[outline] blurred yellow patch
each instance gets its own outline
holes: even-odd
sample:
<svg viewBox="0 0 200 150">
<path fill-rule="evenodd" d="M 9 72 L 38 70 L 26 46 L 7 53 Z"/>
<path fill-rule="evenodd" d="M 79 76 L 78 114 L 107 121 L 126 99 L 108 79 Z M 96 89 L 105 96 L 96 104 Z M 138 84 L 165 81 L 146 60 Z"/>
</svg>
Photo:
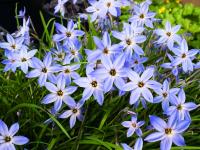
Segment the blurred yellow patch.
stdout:
<svg viewBox="0 0 200 150">
<path fill-rule="evenodd" d="M 176 3 L 180 3 L 182 1 L 180 0 L 176 0 Z"/>
<path fill-rule="evenodd" d="M 165 12 L 166 8 L 164 6 L 159 9 L 159 14 L 161 14 Z"/>
<path fill-rule="evenodd" d="M 169 0 L 164 0 L 165 3 L 169 3 L 171 1 Z"/>
</svg>

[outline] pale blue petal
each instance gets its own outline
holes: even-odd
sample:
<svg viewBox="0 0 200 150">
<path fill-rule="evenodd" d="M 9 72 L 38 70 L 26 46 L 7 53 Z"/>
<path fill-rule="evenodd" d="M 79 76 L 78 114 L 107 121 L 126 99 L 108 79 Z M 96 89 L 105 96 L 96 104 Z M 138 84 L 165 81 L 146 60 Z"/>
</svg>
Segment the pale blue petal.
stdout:
<svg viewBox="0 0 200 150">
<path fill-rule="evenodd" d="M 136 141 L 135 145 L 134 146 L 134 150 L 142 150 L 143 145 L 143 141 L 142 138 L 138 138 Z"/>
<path fill-rule="evenodd" d="M 187 109 L 185 110 L 190 111 L 196 109 L 198 107 L 195 103 L 191 102 L 187 102 L 189 103 L 186 103 L 182 105 L 184 109 Z"/>
<path fill-rule="evenodd" d="M 190 125 L 191 122 L 186 120 L 187 121 L 181 121 L 177 124 L 176 129 L 175 129 L 177 133 L 182 133 L 186 130 L 187 130 Z"/>
<path fill-rule="evenodd" d="M 86 100 L 90 98 L 92 95 L 94 91 L 92 88 L 88 87 L 89 88 L 85 88 L 85 90 L 83 92 L 82 99 Z"/>
<path fill-rule="evenodd" d="M 102 63 L 107 70 L 108 70 L 112 69 L 113 65 L 112 62 L 109 57 L 103 56 L 101 58 Z"/>
<path fill-rule="evenodd" d="M 149 89 L 145 88 L 144 88 L 141 90 L 142 94 L 142 95 L 148 102 L 153 103 L 153 96 Z"/>
<path fill-rule="evenodd" d="M 106 92 L 110 91 L 113 86 L 114 79 L 112 78 L 108 78 L 105 80 L 104 87 L 104 91 Z"/>
<path fill-rule="evenodd" d="M 123 54 L 121 54 L 121 55 L 117 57 L 117 60 L 116 58 L 113 64 L 114 67 L 119 69 L 123 67 L 124 66 L 125 58 Z"/>
<path fill-rule="evenodd" d="M 47 82 L 46 81 L 45 86 L 47 89 L 48 90 L 53 93 L 57 93 L 57 92 L 59 89 L 53 84 L 49 82 Z"/>
<path fill-rule="evenodd" d="M 0 134 L 3 135 L 3 136 L 8 134 L 8 128 L 6 124 L 1 120 L 0 121 Z"/>
<path fill-rule="evenodd" d="M 57 97 L 57 95 L 55 94 L 49 94 L 45 96 L 42 101 L 43 104 L 48 104 L 56 101 Z"/>
<path fill-rule="evenodd" d="M 88 87 L 89 86 L 89 82 L 88 78 L 84 77 L 80 77 L 82 78 L 79 78 L 73 81 L 75 83 L 79 86 L 82 87 Z"/>
<path fill-rule="evenodd" d="M 118 89 L 123 90 L 123 86 L 125 85 L 125 81 L 120 77 L 116 77 L 114 81 L 114 83 Z"/>
<path fill-rule="evenodd" d="M 74 24 L 73 20 L 69 20 L 71 21 L 68 21 L 67 28 L 69 30 L 73 30 L 74 28 Z"/>
<path fill-rule="evenodd" d="M 133 150 L 131 147 L 124 143 L 121 144 L 123 148 L 123 150 Z"/>
<path fill-rule="evenodd" d="M 64 77 L 63 76 L 59 76 L 57 80 L 57 88 L 61 90 L 63 90 L 65 87 L 66 82 L 64 81 L 66 81 Z"/>
<path fill-rule="evenodd" d="M 74 36 L 82 36 L 86 33 L 80 30 L 74 30 L 73 32 Z"/>
<path fill-rule="evenodd" d="M 172 142 L 178 146 L 186 146 L 183 136 L 179 134 L 175 134 L 177 135 L 174 135 L 172 140 L 174 141 Z"/>
<path fill-rule="evenodd" d="M 99 105 L 103 105 L 104 100 L 104 96 L 103 91 L 99 90 L 94 90 L 94 93 L 93 94 Z"/>
<path fill-rule="evenodd" d="M 122 89 L 124 90 L 122 91 L 132 91 L 134 89 L 138 87 L 137 84 L 136 84 L 132 82 L 128 82 L 128 83 L 124 85 Z"/>
<path fill-rule="evenodd" d="M 135 131 L 135 128 L 129 128 L 127 132 L 127 137 L 129 137 L 133 135 Z"/>
<path fill-rule="evenodd" d="M 161 141 L 160 146 L 160 150 L 170 150 L 172 145 L 172 138 L 168 137 L 170 138 L 167 137 Z"/>
<path fill-rule="evenodd" d="M 67 118 L 71 116 L 73 114 L 71 110 L 68 110 L 66 111 L 59 116 L 59 118 Z"/>
<path fill-rule="evenodd" d="M 38 83 L 40 86 L 44 86 L 46 82 L 47 78 L 47 74 L 42 73 L 39 77 L 38 82 Z"/>
<path fill-rule="evenodd" d="M 62 100 L 61 99 L 57 99 L 54 103 L 54 108 L 56 111 L 60 110 L 60 109 L 62 105 Z"/>
<path fill-rule="evenodd" d="M 44 67 L 44 65 L 42 61 L 35 57 L 33 57 L 32 60 L 32 64 L 33 68 L 35 68 L 40 69 Z"/>
<path fill-rule="evenodd" d="M 74 115 L 73 114 L 70 118 L 70 128 L 73 128 L 76 122 L 76 116 Z"/>
<path fill-rule="evenodd" d="M 32 78 L 40 76 L 41 72 L 39 69 L 35 69 L 31 71 L 25 76 L 28 78 Z"/>
<path fill-rule="evenodd" d="M 136 71 L 129 70 L 128 69 L 127 74 L 130 79 L 130 80 L 134 81 L 138 81 L 140 78 L 138 74 L 139 73 L 134 72 Z"/>
<path fill-rule="evenodd" d="M 134 44 L 133 47 L 134 51 L 139 55 L 144 55 L 144 52 L 141 47 L 136 44 Z"/>
<path fill-rule="evenodd" d="M 148 142 L 154 142 L 162 140 L 164 137 L 164 133 L 160 132 L 157 132 L 153 133 L 147 136 L 144 140 Z"/>
<path fill-rule="evenodd" d="M 130 100 L 129 104 L 130 103 L 131 105 L 137 102 L 141 94 L 141 93 L 140 89 L 135 89 L 135 90 L 131 92 Z"/>
<path fill-rule="evenodd" d="M 111 40 L 109 35 L 108 32 L 104 32 L 103 37 L 103 43 L 104 47 L 107 47 L 111 45 Z"/>
<path fill-rule="evenodd" d="M 167 100 L 163 100 L 162 104 L 162 108 L 165 112 L 169 107 L 169 101 Z"/>
<path fill-rule="evenodd" d="M 146 82 L 146 86 L 149 88 L 154 89 L 160 89 L 162 86 L 162 84 L 158 83 L 159 82 L 152 80 L 150 80 Z"/>
<path fill-rule="evenodd" d="M 125 37 L 124 36 L 123 34 L 117 31 L 112 31 L 112 35 L 116 38 L 122 41 L 123 41 Z"/>
<path fill-rule="evenodd" d="M 23 136 L 15 136 L 12 138 L 12 142 L 16 145 L 23 145 L 29 142 L 29 139 Z"/>
<path fill-rule="evenodd" d="M 77 87 L 75 86 L 69 86 L 63 91 L 66 92 L 68 95 L 74 93 L 77 89 Z"/>
<path fill-rule="evenodd" d="M 125 121 L 121 123 L 121 125 L 127 128 L 130 128 L 131 124 L 131 121 Z"/>
<path fill-rule="evenodd" d="M 167 126 L 166 122 L 160 118 L 156 116 L 151 116 L 149 117 L 150 119 L 151 125 L 157 130 L 161 132 L 165 131 L 164 130 L 164 128 L 168 127 Z"/>
<path fill-rule="evenodd" d="M 139 137 L 142 136 L 142 131 L 139 127 L 137 130 L 136 128 L 136 133 Z"/>
<path fill-rule="evenodd" d="M 149 80 L 153 75 L 154 71 L 154 69 L 150 68 L 146 70 L 145 70 L 142 75 L 141 78 L 143 82 L 145 82 Z"/>
<path fill-rule="evenodd" d="M 44 58 L 43 62 L 44 62 L 45 67 L 49 67 L 51 65 L 52 61 L 52 57 L 51 52 L 48 52 Z"/>
<path fill-rule="evenodd" d="M 94 36 L 93 38 L 96 45 L 99 49 L 103 50 L 104 48 L 104 46 L 102 42 L 99 38 Z"/>
<path fill-rule="evenodd" d="M 17 123 L 16 123 L 12 125 L 9 130 L 9 135 L 12 136 L 13 136 L 18 132 L 19 128 L 19 124 Z"/>
<path fill-rule="evenodd" d="M 163 99 L 163 97 L 162 96 L 158 96 L 153 99 L 153 103 L 158 103 L 162 101 Z"/>
<path fill-rule="evenodd" d="M 66 28 L 62 25 L 58 23 L 55 23 L 56 30 L 57 30 L 62 33 L 66 33 L 67 32 Z"/>
<path fill-rule="evenodd" d="M 186 97 L 185 98 L 185 93 L 183 89 L 182 88 L 179 92 L 178 96 L 179 104 L 181 103 L 182 105 L 185 101 Z"/>
</svg>

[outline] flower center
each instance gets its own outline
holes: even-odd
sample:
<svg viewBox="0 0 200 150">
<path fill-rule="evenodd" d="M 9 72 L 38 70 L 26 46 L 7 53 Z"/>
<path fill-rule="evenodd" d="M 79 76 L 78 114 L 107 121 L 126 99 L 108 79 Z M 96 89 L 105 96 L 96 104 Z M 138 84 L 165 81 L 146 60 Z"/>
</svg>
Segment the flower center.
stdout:
<svg viewBox="0 0 200 150">
<path fill-rule="evenodd" d="M 101 60 L 97 60 L 96 62 L 97 66 L 99 64 L 101 64 Z"/>
<path fill-rule="evenodd" d="M 132 43 L 130 39 L 127 39 L 126 42 L 127 45 L 131 45 Z"/>
<path fill-rule="evenodd" d="M 75 55 L 75 50 L 71 50 L 71 54 L 74 55 Z"/>
<path fill-rule="evenodd" d="M 67 68 L 65 71 L 66 74 L 69 74 L 70 72 L 69 68 L 68 70 Z"/>
<path fill-rule="evenodd" d="M 133 123 L 131 124 L 133 128 L 136 128 L 137 127 L 136 123 Z"/>
<path fill-rule="evenodd" d="M 63 53 L 59 53 L 57 56 L 59 57 L 57 58 L 63 59 L 64 55 Z"/>
<path fill-rule="evenodd" d="M 137 64 L 139 63 L 138 60 L 135 60 L 134 63 Z"/>
<path fill-rule="evenodd" d="M 171 36 L 171 32 L 167 32 L 166 34 L 169 38 Z"/>
<path fill-rule="evenodd" d="M 178 105 L 177 108 L 178 110 L 182 110 L 182 105 Z"/>
<path fill-rule="evenodd" d="M 138 85 L 138 87 L 142 88 L 143 86 L 144 88 L 144 83 L 143 82 L 139 82 Z"/>
<path fill-rule="evenodd" d="M 16 60 L 11 60 L 12 63 L 16 62 L 14 61 Z"/>
<path fill-rule="evenodd" d="M 75 114 L 79 111 L 75 108 L 71 110 L 73 111 L 72 112 Z"/>
<path fill-rule="evenodd" d="M 111 69 L 110 72 L 110 73 L 111 76 L 115 76 L 116 74 L 116 70 L 115 69 Z"/>
<path fill-rule="evenodd" d="M 110 7 L 111 6 L 111 2 L 108 2 L 107 5 L 107 7 Z"/>
<path fill-rule="evenodd" d="M 140 14 L 139 18 L 140 17 L 142 19 L 144 19 L 145 15 L 144 17 L 144 14 Z"/>
<path fill-rule="evenodd" d="M 105 54 L 109 54 L 109 51 L 107 47 L 103 50 L 104 55 Z"/>
<path fill-rule="evenodd" d="M 11 137 L 10 136 L 6 136 L 4 140 L 6 141 L 4 142 L 10 142 L 11 141 Z"/>
<path fill-rule="evenodd" d="M 186 54 L 184 52 L 182 55 L 182 58 L 186 58 Z"/>
<path fill-rule="evenodd" d="M 69 37 L 71 37 L 71 32 L 66 32 L 66 36 Z"/>
<path fill-rule="evenodd" d="M 168 94 L 165 92 L 163 94 L 164 99 L 165 98 L 166 98 Z"/>
<path fill-rule="evenodd" d="M 14 44 L 10 46 L 14 49 L 16 49 L 16 45 Z"/>
<path fill-rule="evenodd" d="M 47 73 L 47 68 L 43 68 L 42 71 L 43 73 Z"/>
<path fill-rule="evenodd" d="M 22 58 L 21 61 L 24 62 L 28 60 L 26 58 Z"/>
<path fill-rule="evenodd" d="M 166 128 L 165 130 L 165 134 L 169 135 L 172 134 L 172 129 L 170 128 Z"/>
<path fill-rule="evenodd" d="M 92 87 L 97 87 L 97 81 L 92 81 L 91 83 Z"/>
<path fill-rule="evenodd" d="M 57 90 L 57 95 L 59 96 L 63 96 L 63 91 L 59 90 L 58 92 Z"/>
</svg>

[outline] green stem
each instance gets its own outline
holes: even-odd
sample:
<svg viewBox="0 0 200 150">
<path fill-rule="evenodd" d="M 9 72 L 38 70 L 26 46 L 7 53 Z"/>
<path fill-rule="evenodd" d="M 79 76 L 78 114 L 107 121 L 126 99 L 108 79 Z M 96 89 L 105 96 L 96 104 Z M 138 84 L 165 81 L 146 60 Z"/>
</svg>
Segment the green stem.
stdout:
<svg viewBox="0 0 200 150">
<path fill-rule="evenodd" d="M 81 138 L 83 133 L 84 127 L 84 125 L 88 111 L 90 101 L 89 100 L 87 104 L 86 102 L 86 109 L 85 114 L 83 120 L 81 124 L 81 126 L 79 130 L 76 142 L 74 146 L 75 147 L 71 149 L 76 150 L 80 149 L 79 148 L 79 141 Z"/>
<path fill-rule="evenodd" d="M 19 20 L 17 16 L 18 14 L 18 3 L 16 3 L 15 10 L 15 14 L 17 26 L 18 29 L 20 25 L 19 23 Z"/>
</svg>

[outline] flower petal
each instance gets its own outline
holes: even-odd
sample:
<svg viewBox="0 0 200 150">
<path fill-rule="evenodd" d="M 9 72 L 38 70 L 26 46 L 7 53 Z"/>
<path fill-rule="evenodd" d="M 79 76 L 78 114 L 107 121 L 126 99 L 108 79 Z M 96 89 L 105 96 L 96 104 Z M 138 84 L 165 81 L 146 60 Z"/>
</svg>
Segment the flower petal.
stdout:
<svg viewBox="0 0 200 150">
<path fill-rule="evenodd" d="M 134 146 L 134 150 L 142 150 L 143 145 L 143 141 L 142 138 L 138 138 L 136 141 L 135 145 Z"/>
<path fill-rule="evenodd" d="M 154 69 L 150 68 L 146 70 L 145 70 L 142 75 L 141 78 L 143 82 L 145 82 L 149 80 L 153 75 L 154 71 Z"/>
<path fill-rule="evenodd" d="M 8 128 L 6 124 L 1 120 L 0 121 L 0 134 L 3 135 L 3 136 L 8 134 Z"/>
<path fill-rule="evenodd" d="M 181 134 L 176 134 L 175 136 L 174 134 L 172 141 L 173 139 L 173 143 L 174 143 L 178 146 L 185 146 L 186 145 L 184 140 L 183 136 L 179 135 Z"/>
<path fill-rule="evenodd" d="M 181 121 L 177 124 L 176 128 L 176 132 L 179 133 L 181 133 L 188 129 L 189 126 L 191 122 L 186 120 L 187 121 Z"/>
<path fill-rule="evenodd" d="M 136 103 L 138 100 L 141 94 L 141 92 L 139 88 L 135 89 L 135 90 L 131 92 L 130 100 L 129 104 L 130 102 L 131 105 Z"/>
<path fill-rule="evenodd" d="M 145 88 L 144 88 L 141 90 L 142 94 L 142 95 L 148 102 L 153 103 L 153 96 L 149 89 Z"/>
<path fill-rule="evenodd" d="M 172 138 L 169 138 L 167 137 L 161 141 L 160 146 L 160 150 L 170 150 L 172 145 Z"/>
<path fill-rule="evenodd" d="M 17 145 L 23 145 L 29 142 L 29 139 L 23 136 L 15 136 L 12 138 L 12 142 Z"/>
<path fill-rule="evenodd" d="M 152 116 L 154 115 L 150 116 L 149 116 L 151 124 L 155 129 L 161 132 L 163 132 L 165 127 L 167 127 L 167 125 L 165 121 L 160 118 L 156 116 Z"/>
<path fill-rule="evenodd" d="M 53 84 L 49 82 L 47 82 L 46 81 L 45 86 L 47 89 L 48 90 L 53 93 L 57 93 L 57 92 L 59 89 Z"/>
<path fill-rule="evenodd" d="M 70 118 L 70 128 L 73 128 L 76 122 L 76 116 L 74 115 L 73 114 Z"/>
<path fill-rule="evenodd" d="M 59 116 L 59 118 L 66 118 L 70 117 L 73 113 L 72 114 L 72 110 L 68 110 L 66 111 Z"/>
<path fill-rule="evenodd" d="M 18 132 L 19 128 L 19 124 L 17 123 L 16 123 L 12 125 L 9 130 L 9 135 L 12 136 L 13 136 Z"/>
<path fill-rule="evenodd" d="M 147 136 L 144 140 L 148 142 L 154 142 L 162 140 L 164 137 L 164 133 L 160 132 L 157 132 L 153 133 Z"/>
</svg>

